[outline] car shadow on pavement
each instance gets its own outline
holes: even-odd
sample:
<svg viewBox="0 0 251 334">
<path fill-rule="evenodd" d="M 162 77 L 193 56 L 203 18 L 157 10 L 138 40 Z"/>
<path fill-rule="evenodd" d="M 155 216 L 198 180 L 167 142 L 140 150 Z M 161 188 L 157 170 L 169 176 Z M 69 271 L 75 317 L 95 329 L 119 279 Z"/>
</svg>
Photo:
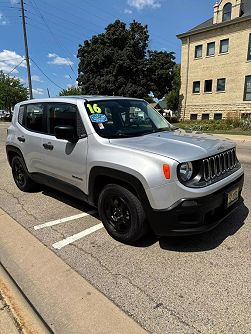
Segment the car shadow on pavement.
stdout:
<svg viewBox="0 0 251 334">
<path fill-rule="evenodd" d="M 237 209 L 227 218 L 214 229 L 206 233 L 192 236 L 166 237 L 158 238 L 151 233 L 147 234 L 144 238 L 132 245 L 132 247 L 141 248 L 150 247 L 159 241 L 160 249 L 178 252 L 198 252 L 211 250 L 218 247 L 224 240 L 230 236 L 235 234 L 244 224 L 249 213 L 248 209 L 243 202 L 238 209 Z M 61 192 L 44 186 L 41 190 L 44 195 L 51 197 L 65 204 L 84 212 L 92 211 L 96 209 L 94 208 L 83 201 L 76 199 Z M 98 213 L 96 212 L 89 215 L 99 219 Z"/>
<path fill-rule="evenodd" d="M 92 211 L 96 209 L 85 202 L 81 200 L 75 198 L 56 190 L 45 186 L 40 190 L 42 190 L 42 194 L 49 197 L 53 198 L 67 205 L 77 209 L 83 212 Z M 96 217 L 96 214 L 92 215 Z"/>
<path fill-rule="evenodd" d="M 246 218 L 248 218 L 249 210 L 243 202 L 238 209 L 237 209 L 214 229 L 206 233 L 197 235 L 190 236 L 176 237 L 164 237 L 159 239 L 159 244 L 162 249 L 171 251 L 180 252 L 197 252 L 208 251 L 217 248 L 221 244 L 230 236 L 234 235 L 245 223 Z"/>
</svg>

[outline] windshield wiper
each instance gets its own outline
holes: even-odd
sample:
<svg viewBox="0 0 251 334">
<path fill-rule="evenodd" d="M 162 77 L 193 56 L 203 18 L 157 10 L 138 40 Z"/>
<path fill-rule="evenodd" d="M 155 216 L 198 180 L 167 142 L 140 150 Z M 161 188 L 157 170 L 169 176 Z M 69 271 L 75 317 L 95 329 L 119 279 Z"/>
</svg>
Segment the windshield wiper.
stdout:
<svg viewBox="0 0 251 334">
<path fill-rule="evenodd" d="M 153 133 L 162 132 L 166 131 L 170 131 L 172 129 L 169 127 L 164 127 L 166 128 L 162 128 L 154 130 L 153 129 Z"/>
</svg>

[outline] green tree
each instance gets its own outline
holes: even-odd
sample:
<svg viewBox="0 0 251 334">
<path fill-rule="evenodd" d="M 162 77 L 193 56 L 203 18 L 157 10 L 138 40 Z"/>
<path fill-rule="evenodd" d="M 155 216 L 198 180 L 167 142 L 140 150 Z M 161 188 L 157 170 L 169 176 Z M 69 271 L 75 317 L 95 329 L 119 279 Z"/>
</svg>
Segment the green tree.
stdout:
<svg viewBox="0 0 251 334">
<path fill-rule="evenodd" d="M 155 102 L 152 96 L 146 96 L 148 97 L 144 97 L 144 101 L 145 100 L 149 103 L 155 103 Z"/>
<path fill-rule="evenodd" d="M 1 71 L 0 72 L 0 107 L 1 109 L 5 109 L 11 111 L 15 104 L 28 99 L 28 92 L 27 88 L 22 85 L 19 79 L 10 77 L 6 75 Z"/>
<path fill-rule="evenodd" d="M 150 88 L 155 98 L 162 99 L 165 95 L 172 87 L 172 83 L 174 72 L 175 61 L 175 57 L 173 52 L 155 51 L 148 51 L 147 66 L 147 71 L 148 79 L 150 84 Z"/>
<path fill-rule="evenodd" d="M 167 107 L 167 109 L 170 109 L 174 111 L 177 111 L 179 107 L 180 99 L 180 88 L 181 84 L 180 69 L 180 65 L 178 64 L 177 63 L 174 67 L 172 82 L 172 87 L 170 91 L 165 95 L 165 99 Z"/>
<path fill-rule="evenodd" d="M 134 20 L 127 28 L 125 23 L 121 22 L 120 20 L 116 20 L 115 22 L 107 26 L 104 33 L 94 36 L 89 40 L 85 41 L 83 45 L 79 47 L 78 56 L 80 60 L 79 69 L 78 84 L 82 87 L 82 91 L 88 94 L 117 95 L 136 97 L 146 97 L 150 91 L 146 73 L 146 65 L 145 61 L 149 38 L 147 26 L 143 26 Z"/>
<path fill-rule="evenodd" d="M 64 90 L 60 91 L 59 96 L 70 96 L 81 95 L 81 88 L 79 87 L 72 86 L 70 87 L 66 88 L 68 89 L 62 89 Z"/>
</svg>

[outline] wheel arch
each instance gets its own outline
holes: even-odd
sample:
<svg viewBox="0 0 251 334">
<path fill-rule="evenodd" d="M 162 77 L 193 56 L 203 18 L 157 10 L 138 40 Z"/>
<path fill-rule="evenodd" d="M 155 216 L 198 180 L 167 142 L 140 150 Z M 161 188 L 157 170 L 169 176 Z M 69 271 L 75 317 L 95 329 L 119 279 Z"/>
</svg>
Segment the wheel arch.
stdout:
<svg viewBox="0 0 251 334">
<path fill-rule="evenodd" d="M 112 168 L 104 167 L 93 167 L 90 172 L 89 177 L 88 192 L 88 196 L 89 202 L 97 206 L 98 197 L 102 189 L 108 184 L 117 184 L 122 186 L 133 193 L 141 202 L 144 208 L 147 209 L 151 206 L 148 199 L 144 188 L 140 180 L 136 177 L 123 171 L 117 170 Z"/>
<path fill-rule="evenodd" d="M 8 161 L 10 166 L 12 166 L 12 161 L 15 156 L 18 156 L 22 158 L 25 163 L 25 161 L 23 155 L 20 149 L 16 147 L 11 145 L 7 145 L 6 148 L 6 152 Z"/>
</svg>

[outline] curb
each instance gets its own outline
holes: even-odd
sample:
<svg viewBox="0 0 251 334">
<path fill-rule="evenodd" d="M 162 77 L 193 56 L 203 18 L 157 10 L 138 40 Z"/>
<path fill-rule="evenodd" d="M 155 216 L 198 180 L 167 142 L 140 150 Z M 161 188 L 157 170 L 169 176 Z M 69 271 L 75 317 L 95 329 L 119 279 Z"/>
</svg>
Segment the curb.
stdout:
<svg viewBox="0 0 251 334">
<path fill-rule="evenodd" d="M 14 330 L 9 328 L 10 324 L 15 327 L 18 334 L 20 331 L 24 334 L 32 334 L 43 333 L 47 334 L 52 333 L 43 322 L 26 299 L 13 280 L 6 271 L 0 263 L 0 295 L 2 296 L 4 304 L 7 309 L 8 314 L 9 318 L 9 322 L 4 324 L 4 332 L 7 333 L 7 330 L 11 332 Z"/>
<path fill-rule="evenodd" d="M 30 303 L 52 332 L 62 334 L 142 334 L 147 333 L 144 329 L 115 305 L 106 297 L 72 269 L 65 263 L 53 252 L 45 246 L 0 208 L 0 262 L 8 272 L 15 280 L 19 288 L 30 302 Z"/>
</svg>

